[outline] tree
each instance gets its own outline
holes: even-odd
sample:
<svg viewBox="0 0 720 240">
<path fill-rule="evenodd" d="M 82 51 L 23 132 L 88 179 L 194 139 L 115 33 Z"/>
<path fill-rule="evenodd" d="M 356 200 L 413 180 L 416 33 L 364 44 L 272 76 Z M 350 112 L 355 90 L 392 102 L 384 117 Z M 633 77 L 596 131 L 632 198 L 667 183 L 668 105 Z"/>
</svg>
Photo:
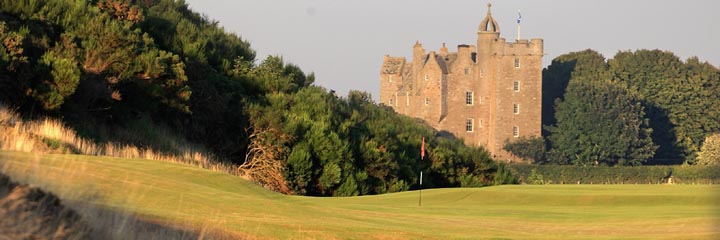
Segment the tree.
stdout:
<svg viewBox="0 0 720 240">
<path fill-rule="evenodd" d="M 701 150 L 698 154 L 697 164 L 702 165 L 720 165 L 720 133 L 715 133 L 707 136 L 704 141 Z"/>
<path fill-rule="evenodd" d="M 79 83 L 80 76 L 81 72 L 76 61 L 72 58 L 64 57 L 50 51 L 44 54 L 41 59 L 41 64 L 50 69 L 50 77 L 51 79 L 44 81 L 42 86 L 36 89 L 34 95 L 42 104 L 46 110 L 53 110 L 59 108 L 64 102 L 66 97 L 74 93 Z"/>
<path fill-rule="evenodd" d="M 285 138 L 284 134 L 269 126 L 263 128 L 254 130 L 250 137 L 250 144 L 248 147 L 248 151 L 245 162 L 238 167 L 252 180 L 271 190 L 287 194 L 293 193 L 287 183 L 283 172 L 285 168 L 283 158 L 285 158 L 285 152 L 281 142 L 276 142 L 275 136 L 280 135 L 281 140 Z"/>
<path fill-rule="evenodd" d="M 565 99 L 557 102 L 556 107 L 557 126 L 549 127 L 552 148 L 549 154 L 551 162 L 562 164 L 589 165 L 638 165 L 644 163 L 648 158 L 653 157 L 656 147 L 649 136 L 652 132 L 638 96 L 619 84 L 606 80 L 584 81 L 571 82 L 565 95 Z"/>
<path fill-rule="evenodd" d="M 646 106 L 647 111 L 653 130 L 653 140 L 660 145 L 656 158 L 667 159 L 680 159 L 680 161 L 692 162 L 706 133 L 720 130 L 719 111 L 717 107 L 720 103 L 720 74 L 716 68 L 707 63 L 700 63 L 697 58 L 691 58 L 684 64 L 674 53 L 657 50 L 639 50 L 634 52 L 619 52 L 609 63 L 613 77 L 638 93 Z"/>
<path fill-rule="evenodd" d="M 607 77 L 607 64 L 604 57 L 599 53 L 590 49 L 578 52 L 573 52 L 556 57 L 548 67 L 544 69 L 542 73 L 543 77 L 542 86 L 543 91 L 542 102 L 542 124 L 545 126 L 550 126 L 555 124 L 555 101 L 558 99 L 562 100 L 568 84 L 572 81 L 580 81 L 588 79 L 597 79 Z"/>
<path fill-rule="evenodd" d="M 22 105 L 26 96 L 25 92 L 28 92 L 30 79 L 32 79 L 32 67 L 29 62 L 28 56 L 25 53 L 25 41 L 30 30 L 26 28 L 22 28 L 17 31 L 13 31 L 5 22 L 0 20 L 0 101 L 7 104 Z"/>
<path fill-rule="evenodd" d="M 538 136 L 534 136 L 528 138 L 524 137 L 512 142 L 506 141 L 503 149 L 507 151 L 520 158 L 532 160 L 533 163 L 544 163 L 546 160 L 545 156 L 546 150 L 546 146 L 544 138 Z"/>
</svg>

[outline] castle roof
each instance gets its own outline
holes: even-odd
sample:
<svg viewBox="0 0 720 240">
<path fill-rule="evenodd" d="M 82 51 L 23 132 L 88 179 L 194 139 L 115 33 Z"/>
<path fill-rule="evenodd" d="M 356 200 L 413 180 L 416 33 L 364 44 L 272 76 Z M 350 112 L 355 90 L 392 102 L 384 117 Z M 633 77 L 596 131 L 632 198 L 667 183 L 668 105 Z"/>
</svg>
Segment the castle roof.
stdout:
<svg viewBox="0 0 720 240">
<path fill-rule="evenodd" d="M 402 69 L 405 63 L 405 58 L 403 57 L 394 57 L 386 56 L 385 58 L 381 69 L 381 73 L 386 74 L 394 74 L 401 73 Z"/>
<path fill-rule="evenodd" d="M 449 72 L 450 69 L 452 69 L 452 67 L 456 61 L 457 60 L 457 56 L 458 54 L 454 52 L 451 53 L 450 53 L 445 57 L 445 61 Z"/>
<path fill-rule="evenodd" d="M 482 20 L 478 28 L 478 32 L 492 32 L 499 33 L 500 31 L 499 25 L 496 20 L 492 17 L 491 11 L 490 9 L 492 5 L 488 2 L 488 9 L 486 17 Z"/>
<path fill-rule="evenodd" d="M 447 74 L 448 72 L 448 68 L 445 60 L 443 56 L 437 54 L 433 51 L 431 52 L 425 56 L 425 60 L 424 65 L 425 66 L 429 63 L 435 63 L 441 69 L 442 73 Z"/>
</svg>

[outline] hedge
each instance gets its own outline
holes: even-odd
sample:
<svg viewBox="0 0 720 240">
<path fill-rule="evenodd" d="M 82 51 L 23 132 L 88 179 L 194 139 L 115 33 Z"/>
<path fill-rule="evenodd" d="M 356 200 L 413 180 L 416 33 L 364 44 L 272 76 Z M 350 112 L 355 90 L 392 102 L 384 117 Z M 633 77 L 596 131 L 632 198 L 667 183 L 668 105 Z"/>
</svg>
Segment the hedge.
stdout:
<svg viewBox="0 0 720 240">
<path fill-rule="evenodd" d="M 669 178 L 672 177 L 672 183 L 689 184 L 720 184 L 720 166 L 682 165 L 642 166 L 595 166 L 589 167 L 565 165 L 510 164 L 511 172 L 518 178 L 520 183 L 525 184 L 537 184 L 539 178 L 541 183 L 548 184 L 656 184 L 667 183 Z"/>
</svg>

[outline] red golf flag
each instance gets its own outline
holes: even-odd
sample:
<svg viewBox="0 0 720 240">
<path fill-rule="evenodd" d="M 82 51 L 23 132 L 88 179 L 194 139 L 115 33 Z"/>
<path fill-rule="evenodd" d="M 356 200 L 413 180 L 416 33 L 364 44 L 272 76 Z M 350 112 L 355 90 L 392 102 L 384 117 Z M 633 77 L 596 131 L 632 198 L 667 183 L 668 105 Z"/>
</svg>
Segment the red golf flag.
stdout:
<svg viewBox="0 0 720 240">
<path fill-rule="evenodd" d="M 424 137 L 422 138 L 421 153 L 421 159 L 423 159 L 425 155 L 425 149 L 424 145 L 425 145 Z"/>
</svg>

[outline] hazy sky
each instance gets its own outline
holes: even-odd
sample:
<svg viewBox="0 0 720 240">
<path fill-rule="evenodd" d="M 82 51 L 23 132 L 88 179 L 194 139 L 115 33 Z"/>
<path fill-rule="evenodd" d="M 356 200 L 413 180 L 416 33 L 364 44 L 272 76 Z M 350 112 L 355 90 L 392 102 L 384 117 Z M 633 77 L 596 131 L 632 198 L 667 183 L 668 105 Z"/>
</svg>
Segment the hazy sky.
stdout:
<svg viewBox="0 0 720 240">
<path fill-rule="evenodd" d="M 376 101 L 379 96 L 379 71 L 385 54 L 410 57 L 415 40 L 419 40 L 427 51 L 438 50 L 445 41 L 451 51 L 456 51 L 458 44 L 475 44 L 478 24 L 486 16 L 488 0 L 229 0 L 186 0 L 192 9 L 220 22 L 227 31 L 234 32 L 250 42 L 259 62 L 268 55 L 281 55 L 286 60 L 299 66 L 306 72 L 315 72 L 317 84 L 343 95 L 352 89 L 370 92 Z M 509 41 L 516 39 L 516 20 L 519 9 L 522 14 L 522 39 L 543 38 L 545 45 L 544 66 L 559 55 L 589 48 L 597 50 L 607 58 L 612 58 L 619 50 L 656 49 L 672 51 L 684 60 L 693 55 L 716 66 L 720 65 L 720 13 L 720 1 L 677 1 L 638 0 L 628 1 L 613 0 L 589 1 L 565 0 L 542 1 L 536 0 L 493 1 L 492 14 L 500 24 L 501 36 Z"/>
</svg>

